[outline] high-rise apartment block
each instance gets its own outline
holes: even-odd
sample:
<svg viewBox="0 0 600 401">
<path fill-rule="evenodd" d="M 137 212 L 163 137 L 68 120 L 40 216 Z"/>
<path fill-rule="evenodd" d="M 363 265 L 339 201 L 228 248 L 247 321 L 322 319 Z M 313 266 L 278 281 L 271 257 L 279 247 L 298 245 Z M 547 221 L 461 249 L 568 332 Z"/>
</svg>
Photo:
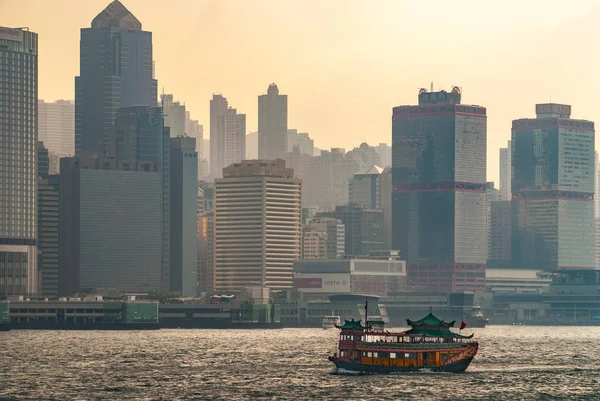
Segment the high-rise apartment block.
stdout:
<svg viewBox="0 0 600 401">
<path fill-rule="evenodd" d="M 133 106 L 157 106 L 157 82 L 153 76 L 153 64 L 152 33 L 143 31 L 141 22 L 117 0 L 115 0 L 93 19 L 91 27 L 81 29 L 80 54 L 80 76 L 75 78 L 75 154 L 80 155 L 94 155 L 102 158 L 106 151 L 106 142 L 113 128 L 118 109 Z"/>
<path fill-rule="evenodd" d="M 512 257 L 514 265 L 520 267 L 531 266 L 549 271 L 563 270 L 585 270 L 594 268 L 594 158 L 594 123 L 590 121 L 571 119 L 571 106 L 558 104 L 537 104 L 536 109 L 537 118 L 514 120 L 512 126 L 512 186 L 513 202 L 512 209 L 513 219 Z"/>
<path fill-rule="evenodd" d="M 161 96 L 161 105 L 163 109 L 165 127 L 169 127 L 171 136 L 172 138 L 186 135 L 191 136 L 191 134 L 186 132 L 186 106 L 175 100 L 172 94 L 165 94 Z"/>
<path fill-rule="evenodd" d="M 375 165 L 357 174 L 350 180 L 349 187 L 349 203 L 372 209 L 381 209 L 383 213 L 384 223 L 384 244 L 386 249 L 391 249 L 392 215 L 392 176 L 390 167 L 385 169 Z"/>
<path fill-rule="evenodd" d="M 280 95 L 277 85 L 273 83 L 268 87 L 267 94 L 258 96 L 258 157 L 262 160 L 274 160 L 279 158 L 284 159 L 288 149 L 287 139 L 288 125 L 288 108 L 287 95 Z"/>
<path fill-rule="evenodd" d="M 287 152 L 293 152 L 294 147 L 298 147 L 301 154 L 313 156 L 314 154 L 314 140 L 310 137 L 308 133 L 298 133 L 298 129 L 288 129 L 287 134 Z"/>
<path fill-rule="evenodd" d="M 223 170 L 224 178 L 215 180 L 214 245 L 215 287 L 218 292 L 238 291 L 248 286 L 263 285 L 276 289 L 292 289 L 293 261 L 301 257 L 301 181 L 295 178 L 293 170 L 286 167 L 284 159 L 272 160 L 251 160 L 233 164 Z"/>
<path fill-rule="evenodd" d="M 345 227 L 341 220 L 334 218 L 316 218 L 311 220 L 304 230 L 303 235 L 303 259 L 336 259 L 343 258 L 345 253 Z"/>
<path fill-rule="evenodd" d="M 491 202 L 490 219 L 490 236 L 489 247 L 488 266 L 493 267 L 509 267 L 511 263 L 512 253 L 511 254 L 512 240 L 512 228 L 511 205 L 511 201 L 499 200 L 495 200 Z"/>
<path fill-rule="evenodd" d="M 600 159 L 599 155 L 597 151 L 595 151 L 595 176 L 594 180 L 595 184 L 594 191 L 594 214 L 595 218 L 600 217 Z"/>
<path fill-rule="evenodd" d="M 246 114 L 237 114 L 237 110 L 229 107 L 227 99 L 219 94 L 215 94 L 210 102 L 210 145 L 211 151 L 210 160 L 211 170 L 210 175 L 215 178 L 222 177 L 222 169 L 234 163 L 239 163 L 245 158 L 246 150 Z"/>
<path fill-rule="evenodd" d="M 34 294 L 38 293 L 37 253 L 37 152 L 38 52 L 38 35 L 26 29 L 0 27 L 0 296 Z"/>
<path fill-rule="evenodd" d="M 511 154 L 512 150 L 511 141 L 508 141 L 508 148 L 500 148 L 499 152 L 500 176 L 500 186 L 501 196 L 502 200 L 506 201 L 510 201 L 512 199 L 511 182 Z"/>
<path fill-rule="evenodd" d="M 456 86 L 450 93 L 444 91 L 428 93 L 424 88 L 419 92 L 419 104 L 415 106 L 402 106 L 393 108 L 392 127 L 393 151 L 392 172 L 394 189 L 392 201 L 393 207 L 393 235 L 392 248 L 400 250 L 402 259 L 407 260 L 409 285 L 447 291 L 481 291 L 485 289 L 485 270 L 487 255 L 486 148 L 487 123 L 486 108 L 461 104 L 461 90 Z"/>
<path fill-rule="evenodd" d="M 60 158 L 74 155 L 74 102 L 69 100 L 59 100 L 52 102 L 46 102 L 41 99 L 38 102 L 38 140 L 44 142 L 44 146 L 48 149 L 50 160 L 50 173 L 57 174 L 59 170 L 59 160 Z"/>
<path fill-rule="evenodd" d="M 171 138 L 170 184 L 170 288 L 172 292 L 178 293 L 185 297 L 192 297 L 196 295 L 197 275 L 198 271 L 197 258 L 198 235 L 197 231 L 198 211 L 198 180 L 197 171 L 198 155 L 195 150 L 196 144 L 195 138 L 181 137 Z"/>
</svg>

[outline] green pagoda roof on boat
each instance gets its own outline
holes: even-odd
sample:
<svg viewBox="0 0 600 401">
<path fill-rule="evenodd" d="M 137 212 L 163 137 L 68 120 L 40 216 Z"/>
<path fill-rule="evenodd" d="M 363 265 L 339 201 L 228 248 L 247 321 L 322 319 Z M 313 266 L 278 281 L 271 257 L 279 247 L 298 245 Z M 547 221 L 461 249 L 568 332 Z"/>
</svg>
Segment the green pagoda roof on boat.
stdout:
<svg viewBox="0 0 600 401">
<path fill-rule="evenodd" d="M 344 320 L 344 324 L 341 326 L 335 326 L 340 329 L 353 330 L 363 330 L 367 328 L 361 324 L 361 320 L 355 321 L 354 319 L 350 320 L 352 321 Z"/>
</svg>

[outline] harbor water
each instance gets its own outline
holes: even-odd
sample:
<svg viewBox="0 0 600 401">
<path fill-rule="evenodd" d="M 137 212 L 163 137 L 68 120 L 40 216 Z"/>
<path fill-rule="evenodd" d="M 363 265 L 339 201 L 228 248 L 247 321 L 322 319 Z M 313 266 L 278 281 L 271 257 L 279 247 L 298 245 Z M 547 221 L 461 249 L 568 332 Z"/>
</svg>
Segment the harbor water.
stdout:
<svg viewBox="0 0 600 401">
<path fill-rule="evenodd" d="M 600 327 L 558 327 L 490 326 L 484 329 L 463 330 L 463 334 L 473 333 L 480 342 L 480 352 L 465 374 L 457 374 L 424 372 L 392 375 L 332 375 L 333 365 L 326 359 L 335 349 L 338 330 L 304 329 L 260 330 L 171 330 L 149 331 L 22 331 L 0 332 L 0 400 L 245 400 L 254 398 L 272 400 L 388 400 L 411 399 L 444 400 L 600 400 Z"/>
</svg>

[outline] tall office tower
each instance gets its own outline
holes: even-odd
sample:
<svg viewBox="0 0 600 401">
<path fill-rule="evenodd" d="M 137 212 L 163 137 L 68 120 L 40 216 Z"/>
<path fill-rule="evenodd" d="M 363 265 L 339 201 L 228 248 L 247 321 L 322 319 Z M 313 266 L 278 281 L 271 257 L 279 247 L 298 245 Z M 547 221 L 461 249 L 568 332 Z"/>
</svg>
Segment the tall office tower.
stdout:
<svg viewBox="0 0 600 401">
<path fill-rule="evenodd" d="M 600 217 L 600 159 L 598 156 L 598 152 L 594 152 L 595 167 L 594 174 L 594 217 Z"/>
<path fill-rule="evenodd" d="M 187 136 L 192 137 L 196 139 L 196 151 L 198 154 L 198 160 L 204 159 L 204 146 L 203 125 L 199 124 L 198 120 L 192 120 L 191 116 L 189 111 L 186 111 L 185 132 Z"/>
<path fill-rule="evenodd" d="M 385 143 L 380 143 L 377 147 L 376 145 L 376 150 L 379 155 L 380 159 L 380 165 L 384 167 L 391 167 L 392 163 L 391 161 L 392 159 L 392 147 Z"/>
<path fill-rule="evenodd" d="M 513 223 L 512 254 L 513 264 L 519 267 L 532 266 L 549 271 L 582 270 L 593 269 L 595 265 L 594 258 L 594 123 L 590 121 L 570 119 L 571 106 L 558 104 L 537 104 L 536 109 L 537 119 L 515 119 L 512 124 L 512 163 Z"/>
<path fill-rule="evenodd" d="M 238 114 L 236 110 L 229 107 L 227 99 L 219 94 L 213 94 L 213 98 L 210 102 L 210 147 L 211 151 L 210 162 L 210 175 L 214 178 L 222 177 L 222 169 L 234 163 L 238 163 L 245 159 L 246 149 L 246 118 L 245 114 Z"/>
<path fill-rule="evenodd" d="M 246 137 L 246 155 L 245 159 L 247 160 L 251 160 L 258 159 L 258 132 L 250 132 Z"/>
<path fill-rule="evenodd" d="M 507 148 L 500 148 L 499 152 L 500 174 L 500 188 L 502 200 L 506 201 L 510 201 L 512 199 L 511 182 L 511 153 L 512 149 L 511 145 L 511 141 L 509 139 Z"/>
<path fill-rule="evenodd" d="M 224 178 L 215 180 L 214 249 L 215 283 L 216 291 L 223 292 L 239 291 L 245 287 L 253 285 L 263 285 L 276 289 L 287 289 L 292 288 L 293 261 L 301 257 L 301 181 L 294 178 L 294 171 L 286 166 L 283 159 L 273 161 L 261 160 L 246 161 L 234 164 L 224 169 Z"/>
<path fill-rule="evenodd" d="M 380 209 L 374 209 L 364 208 L 358 205 L 350 204 L 336 207 L 334 212 L 317 212 L 317 218 L 332 217 L 339 219 L 344 224 L 345 230 L 345 255 L 353 257 L 360 256 L 367 256 L 374 251 L 384 250 L 384 222 L 383 211 Z"/>
<path fill-rule="evenodd" d="M 59 202 L 60 180 L 59 175 L 49 175 L 49 162 L 48 151 L 44 146 L 43 142 L 38 142 L 38 170 L 39 174 L 38 187 L 38 264 L 40 295 L 44 297 L 58 297 L 59 270 Z"/>
<path fill-rule="evenodd" d="M 319 204 L 321 208 L 331 210 L 338 206 L 345 205 L 348 201 L 348 172 L 344 149 L 340 148 L 332 148 L 331 151 L 322 150 L 320 158 L 318 159 L 319 165 L 317 166 L 319 171 L 314 175 L 315 179 L 320 179 L 320 188 L 321 198 Z"/>
<path fill-rule="evenodd" d="M 284 158 L 288 150 L 287 139 L 288 121 L 288 110 L 287 95 L 280 95 L 279 90 L 276 84 L 273 83 L 268 86 L 267 94 L 258 96 L 258 158 L 264 160 L 274 160 L 278 158 Z"/>
<path fill-rule="evenodd" d="M 287 129 L 287 152 L 292 152 L 297 145 L 301 154 L 305 154 L 313 156 L 314 152 L 314 140 L 310 137 L 308 133 L 298 133 L 298 129 Z"/>
<path fill-rule="evenodd" d="M 456 86 L 450 93 L 444 91 L 428 93 L 424 88 L 419 93 L 419 105 L 394 107 L 392 121 L 393 151 L 392 172 L 394 190 L 392 200 L 393 206 L 392 248 L 400 250 L 402 259 L 407 260 L 408 279 L 411 285 L 443 291 L 485 291 L 485 268 L 487 256 L 486 147 L 486 108 L 461 104 L 461 90 Z"/>
<path fill-rule="evenodd" d="M 93 155 L 101 157 L 105 154 L 106 141 L 114 124 L 118 109 L 133 106 L 157 106 L 157 82 L 153 77 L 152 44 L 152 32 L 142 31 L 142 25 L 119 1 L 115 0 L 92 20 L 91 27 L 81 29 L 80 54 L 80 76 L 75 78 L 75 154 L 80 155 Z"/>
<path fill-rule="evenodd" d="M 304 154 L 301 151 L 299 146 L 295 145 L 292 152 L 287 152 L 285 160 L 288 167 L 293 169 L 296 178 L 298 178 L 303 181 L 302 200 L 303 207 L 309 206 L 309 199 L 313 198 L 315 199 L 319 199 L 321 195 L 317 186 L 315 189 L 315 185 L 309 185 L 314 182 L 316 177 L 310 175 L 314 173 L 311 168 L 313 157 L 312 155 Z M 312 194 L 308 192 L 312 190 Z"/>
<path fill-rule="evenodd" d="M 60 190 L 60 259 L 59 294 L 63 296 L 102 290 L 116 290 L 122 292 L 153 291 L 163 289 L 163 238 L 162 234 L 163 222 L 162 176 L 159 162 L 127 161 L 116 161 L 112 159 L 97 159 L 93 155 L 61 159 Z"/>
<path fill-rule="evenodd" d="M 595 218 L 594 220 L 595 234 L 595 267 L 596 269 L 600 268 L 600 218 Z"/>
<path fill-rule="evenodd" d="M 384 243 L 386 249 L 391 249 L 392 213 L 392 176 L 390 168 L 384 169 L 373 164 L 372 166 L 355 175 L 350 181 L 349 186 L 349 203 L 372 209 L 380 209 L 383 211 L 384 225 Z"/>
<path fill-rule="evenodd" d="M 206 210 L 199 216 L 198 223 L 198 287 L 201 292 L 214 292 L 215 288 L 214 265 L 214 212 L 211 210 Z"/>
<path fill-rule="evenodd" d="M 196 138 L 183 137 L 171 138 L 170 186 L 170 290 L 180 294 L 185 297 L 195 297 L 198 278 L 197 253 L 198 240 L 197 236 L 198 208 L 198 161 L 196 148 Z"/>
<path fill-rule="evenodd" d="M 186 106 L 177 101 L 172 100 L 174 99 L 173 94 L 163 94 L 161 97 L 161 104 L 164 116 L 165 126 L 170 128 L 170 134 L 172 138 L 186 135 L 191 136 L 186 130 Z"/>
<path fill-rule="evenodd" d="M 499 200 L 491 201 L 490 224 L 490 235 L 489 254 L 487 264 L 490 268 L 495 267 L 510 267 L 511 260 L 512 232 L 511 201 Z"/>
<path fill-rule="evenodd" d="M 353 149 L 347 153 L 352 153 L 356 156 L 359 166 L 359 171 L 363 169 L 371 167 L 373 165 L 381 165 L 381 159 L 376 147 L 371 146 L 366 143 L 362 143 L 360 146 Z M 356 173 L 352 171 L 349 175 L 350 178 Z"/>
<path fill-rule="evenodd" d="M 343 258 L 345 253 L 345 227 L 341 220 L 334 218 L 329 218 L 325 217 L 312 219 L 306 227 L 303 233 L 303 259 L 336 259 Z"/>
<path fill-rule="evenodd" d="M 492 222 L 491 218 L 492 202 L 502 200 L 502 195 L 500 190 L 495 188 L 493 182 L 486 182 L 487 208 L 486 226 L 487 238 L 487 255 L 486 259 L 489 260 L 491 253 L 491 245 L 492 237 L 491 222 Z"/>
<path fill-rule="evenodd" d="M 38 140 L 45 143 L 43 144 L 48 150 L 50 157 L 50 172 L 55 174 L 58 173 L 58 165 L 60 158 L 74 155 L 74 102 L 69 100 L 58 100 L 50 103 L 40 99 L 38 102 Z"/>
<path fill-rule="evenodd" d="M 38 292 L 37 253 L 37 137 L 38 49 L 38 35 L 25 29 L 0 27 L 0 296 L 34 294 Z"/>
<path fill-rule="evenodd" d="M 169 189 L 170 171 L 170 161 L 169 142 L 170 132 L 169 128 L 165 126 L 161 107 L 137 106 L 119 109 L 114 123 L 114 127 L 110 133 L 107 141 L 108 156 L 115 159 L 118 163 L 116 168 L 125 170 L 132 169 L 136 162 L 153 162 L 145 164 L 143 168 L 152 168 L 161 175 L 161 220 L 162 230 L 160 234 L 162 238 L 162 274 L 161 284 L 165 290 L 169 287 L 169 269 L 170 259 L 169 252 L 170 224 L 169 220 L 170 210 L 170 193 Z"/>
</svg>

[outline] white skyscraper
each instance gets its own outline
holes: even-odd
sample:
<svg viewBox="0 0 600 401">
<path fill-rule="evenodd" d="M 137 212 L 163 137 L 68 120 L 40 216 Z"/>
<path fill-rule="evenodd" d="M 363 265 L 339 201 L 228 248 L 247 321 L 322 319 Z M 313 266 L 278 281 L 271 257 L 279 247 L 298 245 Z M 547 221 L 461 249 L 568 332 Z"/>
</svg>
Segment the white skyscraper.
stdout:
<svg viewBox="0 0 600 401">
<path fill-rule="evenodd" d="M 512 172 L 511 163 L 512 158 L 511 155 L 511 141 L 508 141 L 508 148 L 500 148 L 500 182 L 501 200 L 511 200 L 512 196 L 511 185 L 511 170 Z"/>
</svg>

